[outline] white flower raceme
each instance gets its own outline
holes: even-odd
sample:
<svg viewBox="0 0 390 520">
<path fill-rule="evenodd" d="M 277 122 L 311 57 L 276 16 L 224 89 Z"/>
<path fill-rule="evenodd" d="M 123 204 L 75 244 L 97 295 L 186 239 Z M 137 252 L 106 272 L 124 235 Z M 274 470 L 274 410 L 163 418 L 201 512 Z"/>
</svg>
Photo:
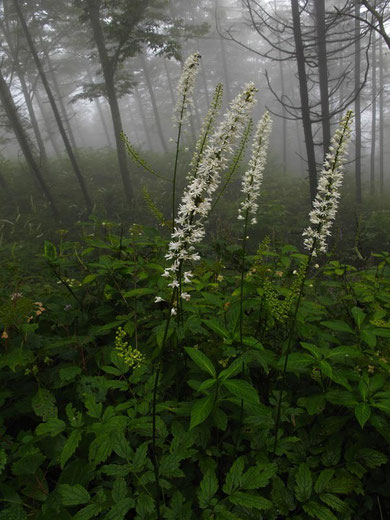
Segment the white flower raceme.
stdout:
<svg viewBox="0 0 390 520">
<path fill-rule="evenodd" d="M 241 220 L 245 218 L 243 214 L 247 214 L 252 216 L 250 223 L 255 225 L 257 221 L 256 216 L 258 208 L 257 200 L 259 196 L 263 177 L 263 173 L 266 163 L 269 141 L 269 137 L 272 126 L 272 121 L 267 110 L 257 125 L 252 147 L 252 153 L 247 170 L 243 175 L 241 191 L 246 196 L 245 200 L 241 202 L 238 217 Z"/>
<path fill-rule="evenodd" d="M 200 54 L 196 52 L 187 58 L 184 64 L 181 76 L 177 87 L 178 97 L 174 112 L 175 113 L 174 122 L 178 124 L 183 124 L 188 114 L 188 107 L 193 103 L 192 96 L 194 90 L 196 77 L 201 58 Z"/>
<path fill-rule="evenodd" d="M 195 244 L 199 243 L 205 235 L 204 222 L 211 207 L 212 195 L 218 187 L 220 179 L 220 172 L 227 162 L 227 156 L 232 150 L 232 143 L 241 136 L 249 117 L 250 111 L 255 102 L 254 97 L 256 90 L 254 84 L 250 82 L 244 89 L 231 103 L 229 109 L 211 137 L 209 142 L 190 181 L 183 194 L 177 217 L 166 257 L 171 262 L 162 275 L 173 279 L 169 286 L 175 287 L 179 280 L 179 272 L 184 261 L 195 261 L 201 258 L 195 250 Z M 189 282 L 192 276 L 191 271 L 186 271 L 183 276 L 185 282 Z"/>
<path fill-rule="evenodd" d="M 350 109 L 340 122 L 338 128 L 331 140 L 331 144 L 325 160 L 323 166 L 318 183 L 317 193 L 313 205 L 313 209 L 309 214 L 311 225 L 303 231 L 304 242 L 304 246 L 314 256 L 327 251 L 327 237 L 331 235 L 331 228 L 336 215 L 340 194 L 340 189 L 342 182 L 342 172 L 345 161 L 347 143 L 350 136 L 353 113 Z"/>
</svg>

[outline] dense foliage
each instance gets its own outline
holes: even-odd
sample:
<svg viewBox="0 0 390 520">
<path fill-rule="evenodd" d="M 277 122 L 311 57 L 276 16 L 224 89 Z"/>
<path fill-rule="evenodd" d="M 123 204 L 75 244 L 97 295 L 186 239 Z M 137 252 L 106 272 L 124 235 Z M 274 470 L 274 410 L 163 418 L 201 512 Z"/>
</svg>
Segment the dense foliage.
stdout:
<svg viewBox="0 0 390 520">
<path fill-rule="evenodd" d="M 168 346 L 164 354 L 156 420 L 160 486 L 163 491 L 162 517 L 167 519 L 204 518 L 296 518 L 379 518 L 378 503 L 384 512 L 390 505 L 387 463 L 390 438 L 389 340 L 390 336 L 390 256 L 385 253 L 376 256 L 364 271 L 328 258 L 319 268 L 313 268 L 305 283 L 304 297 L 298 312 L 293 351 L 289 357 L 278 441 L 275 451 L 275 410 L 284 362 L 283 350 L 301 275 L 303 255 L 292 245 L 275 251 L 266 238 L 255 255 L 248 255 L 245 266 L 244 337 L 241 345 L 239 330 L 240 247 L 228 244 L 213 251 L 195 269 L 190 302 L 183 302 L 182 320 L 170 322 Z M 121 233 L 114 224 L 94 222 L 79 242 L 67 241 L 65 234 L 57 245 L 46 242 L 39 273 L 12 294 L 3 288 L 0 320 L 2 329 L 1 378 L 1 519 L 104 518 L 155 518 L 156 489 L 152 461 L 152 399 L 155 359 L 164 334 L 167 302 L 153 303 L 154 297 L 166 290 L 161 274 L 167 242 L 156 229 L 135 226 Z"/>
</svg>

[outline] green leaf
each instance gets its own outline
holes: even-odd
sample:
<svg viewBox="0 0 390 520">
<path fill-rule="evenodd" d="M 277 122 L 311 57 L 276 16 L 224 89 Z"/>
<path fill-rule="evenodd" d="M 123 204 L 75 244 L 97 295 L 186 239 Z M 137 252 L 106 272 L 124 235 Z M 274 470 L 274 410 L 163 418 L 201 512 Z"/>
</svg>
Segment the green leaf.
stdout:
<svg viewBox="0 0 390 520">
<path fill-rule="evenodd" d="M 135 502 L 133 498 L 124 498 L 113 506 L 104 518 L 104 520 L 124 520 L 128 512 L 135 506 Z"/>
<path fill-rule="evenodd" d="M 306 513 L 313 518 L 320 520 L 337 520 L 333 513 L 326 507 L 318 503 L 313 501 L 309 501 L 309 502 L 303 505 L 303 508 Z"/>
<path fill-rule="evenodd" d="M 90 501 L 90 495 L 84 487 L 79 484 L 74 485 L 64 484 L 59 484 L 59 491 L 61 498 L 62 504 L 66 506 L 72 506 L 76 505 L 85 504 Z"/>
<path fill-rule="evenodd" d="M 277 472 L 277 465 L 274 463 L 269 463 L 269 464 L 253 466 L 254 467 L 249 468 L 247 472 L 245 472 L 241 480 L 241 488 L 247 490 L 252 490 L 261 488 L 267 486 L 270 480 Z"/>
<path fill-rule="evenodd" d="M 353 307 L 351 310 L 352 315 L 357 326 L 360 331 L 361 326 L 363 323 L 366 317 L 366 315 L 363 310 L 358 307 Z"/>
<path fill-rule="evenodd" d="M 229 496 L 229 501 L 236 505 L 242 506 L 248 508 L 252 508 L 260 510 L 267 510 L 272 508 L 273 506 L 272 502 L 265 498 L 240 491 L 236 491 L 233 495 Z"/>
<path fill-rule="evenodd" d="M 338 512 L 345 513 L 348 511 L 348 505 L 335 495 L 334 495 L 330 493 L 322 493 L 320 496 L 321 501 L 322 501 L 333 509 Z"/>
<path fill-rule="evenodd" d="M 314 488 L 315 492 L 319 494 L 323 492 L 326 487 L 328 483 L 333 477 L 334 473 L 334 469 L 324 469 L 326 470 L 322 470 L 315 483 Z"/>
<path fill-rule="evenodd" d="M 106 460 L 113 451 L 113 445 L 114 441 L 112 433 L 102 433 L 95 438 L 90 445 L 89 450 L 89 461 L 94 464 L 97 465 Z"/>
<path fill-rule="evenodd" d="M 65 422 L 56 418 L 51 418 L 45 423 L 43 423 L 37 426 L 35 433 L 38 435 L 49 435 L 52 437 L 54 437 L 61 433 L 66 427 Z"/>
<path fill-rule="evenodd" d="M 62 469 L 68 460 L 73 455 L 77 448 L 82 437 L 82 432 L 79 430 L 73 430 L 65 443 L 60 456 L 60 464 Z"/>
<path fill-rule="evenodd" d="M 309 343 L 303 342 L 301 342 L 302 347 L 309 351 L 317 360 L 319 360 L 323 357 L 320 349 L 314 345 Z"/>
<path fill-rule="evenodd" d="M 333 375 L 332 367 L 331 366 L 327 361 L 323 360 L 321 360 L 319 364 L 320 369 L 323 376 L 332 379 Z"/>
<path fill-rule="evenodd" d="M 246 381 L 238 379 L 229 379 L 223 382 L 223 386 L 232 394 L 246 402 L 250 404 L 254 404 L 255 405 L 259 404 L 259 398 L 256 390 Z"/>
<path fill-rule="evenodd" d="M 86 408 L 87 408 L 87 415 L 88 415 L 93 418 L 99 419 L 101 417 L 102 411 L 103 406 L 102 403 L 97 403 L 93 394 L 86 394 L 84 403 Z"/>
<path fill-rule="evenodd" d="M 228 332 L 224 327 L 222 323 L 215 319 L 209 319 L 207 320 L 203 320 L 203 323 L 210 328 L 213 332 L 217 333 L 220 337 L 225 338 L 225 339 L 229 337 L 229 333 Z"/>
<path fill-rule="evenodd" d="M 304 407 L 310 415 L 318 414 L 324 410 L 326 403 L 325 396 L 322 394 L 316 394 L 314 395 L 310 395 L 306 397 L 299 398 L 297 402 L 298 406 Z"/>
<path fill-rule="evenodd" d="M 205 421 L 210 414 L 214 406 L 215 394 L 211 394 L 208 396 L 203 398 L 196 401 L 195 402 L 192 407 L 191 412 L 190 430 L 197 426 Z"/>
<path fill-rule="evenodd" d="M 297 472 L 295 478 L 296 481 L 295 492 L 297 499 L 301 502 L 306 502 L 310 498 L 312 491 L 312 478 L 310 469 L 307 463 L 300 464 Z"/>
<path fill-rule="evenodd" d="M 354 333 L 353 329 L 344 321 L 342 320 L 330 320 L 328 321 L 322 321 L 321 324 L 322 325 L 332 330 L 337 331 L 350 333 Z"/>
<path fill-rule="evenodd" d="M 154 294 L 155 293 L 155 289 L 147 288 L 136 288 L 138 289 L 133 289 L 128 291 L 123 294 L 124 297 L 129 298 L 137 298 L 146 295 Z"/>
<path fill-rule="evenodd" d="M 54 260 L 57 256 L 57 252 L 56 247 L 54 244 L 49 241 L 45 240 L 44 243 L 44 256 L 50 261 Z"/>
<path fill-rule="evenodd" d="M 373 469 L 381 465 L 386 463 L 388 459 L 384 454 L 376 450 L 369 448 L 363 448 L 358 450 L 357 454 L 357 458 L 363 461 L 366 466 Z"/>
<path fill-rule="evenodd" d="M 226 476 L 225 481 L 223 488 L 224 493 L 230 494 L 241 486 L 241 479 L 244 471 L 245 461 L 244 457 L 238 457 L 233 463 Z"/>
<path fill-rule="evenodd" d="M 344 475 L 337 477 L 330 481 L 327 485 L 327 491 L 338 494 L 346 494 L 350 493 L 355 490 L 357 480 L 351 476 Z"/>
<path fill-rule="evenodd" d="M 369 419 L 371 414 L 371 410 L 370 406 L 366 403 L 360 403 L 355 406 L 354 412 L 357 419 L 361 427 L 362 429 L 366 423 Z"/>
<path fill-rule="evenodd" d="M 218 378 L 220 381 L 224 381 L 235 375 L 236 375 L 242 371 L 244 366 L 243 360 L 240 358 L 236 358 L 230 365 L 230 366 L 223 370 L 219 373 Z"/>
<path fill-rule="evenodd" d="M 74 515 L 73 520 L 89 520 L 94 517 L 98 515 L 101 511 L 102 509 L 101 505 L 100 505 L 96 503 L 91 503 L 79 511 Z"/>
<path fill-rule="evenodd" d="M 209 373 L 215 380 L 216 377 L 216 372 L 214 367 L 210 359 L 201 351 L 194 348 L 189 347 L 185 347 L 185 350 L 197 366 L 202 370 Z"/>
<path fill-rule="evenodd" d="M 50 418 L 56 418 L 58 413 L 55 396 L 48 390 L 40 387 L 38 391 L 32 399 L 32 407 L 36 415 L 42 417 L 43 420 L 46 421 Z"/>
<path fill-rule="evenodd" d="M 115 503 L 119 502 L 123 499 L 127 497 L 128 493 L 128 487 L 124 478 L 117 478 L 114 482 L 112 492 L 112 498 Z"/>
<path fill-rule="evenodd" d="M 202 509 L 206 509 L 209 505 L 211 500 L 217 491 L 218 489 L 218 481 L 214 471 L 210 469 L 206 471 L 200 484 L 199 489 L 197 494 L 198 496 L 199 505 Z"/>
</svg>

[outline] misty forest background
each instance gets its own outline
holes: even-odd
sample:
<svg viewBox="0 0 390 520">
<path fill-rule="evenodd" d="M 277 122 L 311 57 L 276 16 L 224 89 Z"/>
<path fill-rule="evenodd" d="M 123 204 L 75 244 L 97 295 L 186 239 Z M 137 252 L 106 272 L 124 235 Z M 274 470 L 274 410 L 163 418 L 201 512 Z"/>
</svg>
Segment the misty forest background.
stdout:
<svg viewBox="0 0 390 520">
<path fill-rule="evenodd" d="M 359 520 L 390 518 L 390 131 L 390 0 L 1 0 L 0 13 L 0 520 L 123 520 L 251 520 Z M 224 134 L 222 150 L 211 157 L 222 178 L 210 210 L 207 189 L 192 200 L 193 208 L 184 218 L 178 209 L 183 191 L 207 165 L 206 156 L 215 144 L 213 132 Z M 268 114 L 258 148 L 261 182 L 256 224 L 243 204 L 242 174 L 254 164 L 256 124 L 267 110 L 273 122 L 267 154 Z M 239 125 L 233 118 L 222 133 L 224 117 L 245 87 L 241 106 L 252 103 L 251 81 L 256 85 L 256 105 L 226 159 L 224 147 Z M 312 217 L 320 177 L 331 170 L 326 198 L 330 213 Z M 191 103 L 177 86 L 191 83 L 192 66 L 197 75 Z M 323 235 L 324 247 L 307 239 L 310 222 Z M 336 179 L 347 147 L 340 198 Z M 191 225 L 199 235 L 191 250 Z M 188 251 L 177 261 L 183 242 Z"/>
</svg>

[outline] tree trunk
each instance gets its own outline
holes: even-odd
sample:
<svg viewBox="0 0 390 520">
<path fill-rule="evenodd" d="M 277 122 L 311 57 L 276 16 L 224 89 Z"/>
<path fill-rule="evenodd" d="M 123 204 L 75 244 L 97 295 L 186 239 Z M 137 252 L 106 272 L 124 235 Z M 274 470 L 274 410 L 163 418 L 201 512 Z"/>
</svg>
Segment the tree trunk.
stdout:
<svg viewBox="0 0 390 520">
<path fill-rule="evenodd" d="M 51 206 L 52 211 L 55 218 L 58 219 L 59 214 L 50 191 L 44 179 L 37 163 L 31 150 L 27 135 L 23 127 L 18 115 L 17 109 L 6 82 L 0 71 L 0 96 L 2 104 L 19 143 L 20 147 L 27 162 L 41 189 Z"/>
<path fill-rule="evenodd" d="M 282 105 L 282 168 L 282 172 L 284 176 L 286 174 L 287 162 L 287 112 L 284 105 Z M 285 81 L 283 62 L 281 60 L 282 57 L 280 49 L 278 50 L 279 66 L 280 87 L 281 91 L 281 99 L 282 101 L 286 98 Z M 278 32 L 277 36 L 278 48 L 280 45 L 282 43 Z M 277 2 L 278 1 L 274 0 L 274 7 L 275 13 L 277 16 Z"/>
<path fill-rule="evenodd" d="M 134 97 L 136 101 L 143 125 L 148 148 L 150 150 L 154 149 L 153 148 L 152 142 L 150 134 L 148 127 L 145 113 L 144 108 L 142 101 L 141 96 L 137 87 L 135 87 L 134 90 Z"/>
<path fill-rule="evenodd" d="M 310 193 L 311 200 L 313 201 L 315 197 L 317 188 L 317 176 L 315 154 L 310 111 L 308 90 L 305 63 L 304 49 L 302 39 L 301 23 L 300 19 L 299 4 L 298 0 L 291 0 L 291 6 L 293 22 L 296 56 L 298 72 L 301 105 L 302 121 L 304 131 L 308 166 Z"/>
<path fill-rule="evenodd" d="M 128 159 L 126 150 L 124 144 L 121 139 L 120 135 L 123 129 L 117 95 L 115 86 L 114 73 L 115 71 L 106 49 L 103 30 L 100 21 L 100 12 L 98 3 L 94 0 L 86 0 L 88 7 L 89 16 L 96 46 L 98 51 L 100 61 L 105 82 L 106 92 L 107 97 L 111 112 L 113 126 L 119 166 L 121 176 L 124 188 L 125 195 L 128 202 L 132 202 L 133 198 L 133 194 L 128 167 Z"/>
<path fill-rule="evenodd" d="M 361 137 L 361 98 L 360 94 L 361 68 L 361 52 L 360 29 L 360 4 L 358 0 L 355 0 L 355 29 L 354 33 L 355 41 L 354 45 L 355 69 L 354 79 L 355 87 L 355 101 L 354 105 L 355 111 L 355 181 L 356 196 L 356 200 L 359 205 L 362 201 L 361 176 L 361 148 L 362 144 Z"/>
<path fill-rule="evenodd" d="M 3 31 L 13 62 L 16 74 L 19 80 L 23 96 L 25 100 L 31 123 L 34 133 L 40 156 L 40 160 L 43 164 L 47 163 L 47 155 L 42 136 L 37 120 L 34 108 L 24 73 L 20 64 L 19 58 L 12 40 L 12 37 L 9 30 L 7 4 L 5 1 L 4 6 L 4 15 L 5 21 L 1 24 Z"/>
<path fill-rule="evenodd" d="M 375 169 L 376 137 L 376 114 L 377 96 L 376 73 L 376 69 L 377 65 L 376 60 L 376 35 L 374 30 L 372 33 L 372 101 L 372 109 L 371 132 L 371 146 L 370 169 L 370 194 L 374 196 L 375 190 Z"/>
<path fill-rule="evenodd" d="M 380 91 L 379 98 L 379 174 L 380 190 L 380 194 L 383 195 L 384 189 L 384 76 L 383 71 L 384 67 L 383 58 L 383 45 L 381 40 L 379 43 L 379 84 Z"/>
<path fill-rule="evenodd" d="M 19 0 L 13 0 L 14 5 L 22 27 L 25 36 L 31 53 L 33 57 L 42 82 L 51 105 L 55 118 L 67 152 L 82 191 L 88 211 L 92 212 L 92 205 L 86 186 L 84 179 L 78 165 L 63 124 L 49 84 L 38 55 L 33 41 L 19 4 Z"/>
<path fill-rule="evenodd" d="M 153 88 L 148 71 L 147 61 L 142 53 L 140 56 L 146 84 L 150 97 L 153 109 L 156 125 L 157 130 L 164 153 L 168 153 L 168 148 L 165 139 L 162 127 L 161 121 L 155 96 Z"/>
<path fill-rule="evenodd" d="M 329 150 L 331 135 L 330 125 L 329 104 L 328 73 L 327 61 L 326 38 L 325 9 L 325 0 L 317 0 L 314 2 L 315 10 L 316 31 L 317 35 L 319 81 L 321 105 L 321 117 L 323 140 L 323 156 L 325 157 Z"/>
</svg>

